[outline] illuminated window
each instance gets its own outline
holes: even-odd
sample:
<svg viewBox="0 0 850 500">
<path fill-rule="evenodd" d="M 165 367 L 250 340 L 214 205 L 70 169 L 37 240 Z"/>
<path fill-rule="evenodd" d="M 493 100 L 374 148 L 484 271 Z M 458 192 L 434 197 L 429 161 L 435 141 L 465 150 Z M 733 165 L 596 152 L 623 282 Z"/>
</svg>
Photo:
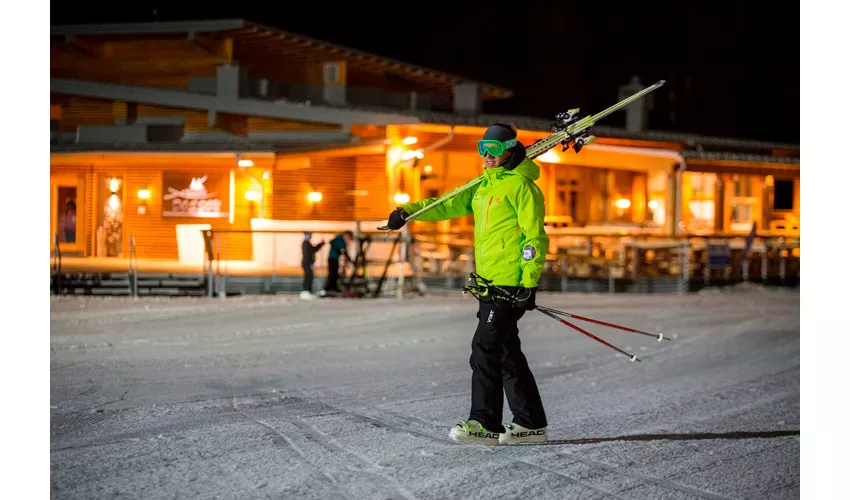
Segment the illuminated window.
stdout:
<svg viewBox="0 0 850 500">
<path fill-rule="evenodd" d="M 693 230 L 710 230 L 714 228 L 715 218 L 715 194 L 717 175 L 712 173 L 706 173 L 686 172 L 687 182 L 683 188 L 686 192 L 690 189 L 690 196 L 687 196 L 686 213 L 687 217 L 686 221 L 689 228 Z"/>
</svg>

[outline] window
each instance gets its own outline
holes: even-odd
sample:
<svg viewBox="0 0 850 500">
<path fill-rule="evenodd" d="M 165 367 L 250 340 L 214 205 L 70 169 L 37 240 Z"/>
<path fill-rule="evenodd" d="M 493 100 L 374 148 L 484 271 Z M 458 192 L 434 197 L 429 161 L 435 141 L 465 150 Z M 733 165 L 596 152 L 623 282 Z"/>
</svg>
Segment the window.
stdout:
<svg viewBox="0 0 850 500">
<path fill-rule="evenodd" d="M 77 239 L 77 188 L 69 186 L 59 186 L 57 193 L 56 217 L 57 223 L 57 230 L 60 243 L 75 243 Z"/>
<path fill-rule="evenodd" d="M 697 173 L 693 172 L 688 175 L 690 181 L 691 195 L 687 207 L 690 218 L 688 225 L 690 229 L 697 230 L 710 230 L 714 227 L 715 217 L 715 194 L 717 175 L 712 173 Z"/>
<path fill-rule="evenodd" d="M 794 198 L 794 180 L 776 180 L 774 187 L 774 203 L 773 210 L 793 210 Z"/>
<path fill-rule="evenodd" d="M 336 85 L 340 84 L 340 78 L 339 63 L 324 63 L 324 83 L 327 85 Z"/>
</svg>

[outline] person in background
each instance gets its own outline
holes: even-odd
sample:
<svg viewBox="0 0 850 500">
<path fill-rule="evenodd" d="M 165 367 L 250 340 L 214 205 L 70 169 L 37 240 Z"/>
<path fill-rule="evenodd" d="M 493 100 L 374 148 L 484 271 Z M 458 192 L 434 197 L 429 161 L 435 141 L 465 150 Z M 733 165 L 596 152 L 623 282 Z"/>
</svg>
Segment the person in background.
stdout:
<svg viewBox="0 0 850 500">
<path fill-rule="evenodd" d="M 66 204 L 64 218 L 64 222 L 65 242 L 70 243 L 75 243 L 76 229 L 76 203 L 70 198 L 66 198 Z"/>
<path fill-rule="evenodd" d="M 331 293 L 341 294 L 339 286 L 339 260 L 342 255 L 348 259 L 347 248 L 353 239 L 353 233 L 350 231 L 346 231 L 336 235 L 330 242 L 330 249 L 328 255 L 328 274 L 326 283 L 323 291 L 323 295 Z"/>
<path fill-rule="evenodd" d="M 304 277 L 300 299 L 309 300 L 316 298 L 312 293 L 314 276 L 313 267 L 315 259 L 315 255 L 325 244 L 324 240 L 320 241 L 317 245 L 312 245 L 310 241 L 312 236 L 312 232 L 305 232 L 302 244 L 302 269 Z"/>
</svg>

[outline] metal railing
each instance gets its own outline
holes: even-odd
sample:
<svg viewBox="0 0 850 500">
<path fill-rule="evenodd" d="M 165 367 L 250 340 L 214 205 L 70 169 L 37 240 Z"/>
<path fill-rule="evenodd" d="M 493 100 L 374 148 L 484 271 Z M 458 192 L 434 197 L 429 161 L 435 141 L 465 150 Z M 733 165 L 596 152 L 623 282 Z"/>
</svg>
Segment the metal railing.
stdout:
<svg viewBox="0 0 850 500">
<path fill-rule="evenodd" d="M 138 263 L 136 250 L 134 236 L 130 234 L 129 238 L 128 259 L 128 272 L 129 292 L 132 297 L 139 297 L 138 288 Z"/>
<path fill-rule="evenodd" d="M 753 236 L 748 248 L 746 234 L 703 234 L 674 237 L 657 234 L 618 234 L 611 232 L 560 232 L 554 229 L 550 235 L 550 246 L 540 282 L 541 291 L 621 292 L 682 292 L 695 291 L 708 286 L 723 286 L 746 282 L 785 286 L 798 285 L 800 271 L 799 238 L 767 233 Z M 385 232 L 361 229 L 358 223 L 354 239 L 370 239 L 363 259 L 368 265 L 366 273 L 373 287 L 381 287 L 380 293 L 402 295 L 412 280 L 415 288 L 421 288 L 421 280 L 426 280 L 430 287 L 456 289 L 466 284 L 466 277 L 476 268 L 472 232 L 405 231 L 398 250 L 393 246 L 394 238 L 384 241 Z M 266 257 L 262 263 L 253 262 L 250 275 L 263 279 L 261 293 L 273 293 L 285 280 L 293 288 L 297 282 L 292 279 L 300 276 L 301 239 L 289 238 L 285 244 L 277 236 L 303 234 L 307 229 L 291 230 L 203 230 L 206 249 L 205 269 L 208 295 L 224 297 L 228 289 L 228 280 L 236 280 L 239 274 L 229 252 L 237 235 L 252 238 L 249 260 L 261 253 Z M 255 243 L 254 238 L 258 233 L 271 236 L 268 240 Z M 341 232 L 314 228 L 313 234 Z M 323 263 L 317 258 L 317 268 Z"/>
<path fill-rule="evenodd" d="M 262 279 L 260 293 L 274 293 L 285 284 L 294 287 L 293 277 L 302 277 L 301 260 L 301 243 L 304 232 L 308 231 L 317 235 L 326 234 L 330 237 L 343 231 L 317 228 L 290 230 L 250 230 L 226 229 L 201 231 L 205 246 L 204 271 L 207 295 L 225 298 L 228 288 L 228 283 L 247 276 Z M 394 290 L 397 295 L 411 286 L 421 288 L 418 281 L 408 282 L 405 277 L 411 274 L 416 275 L 417 266 L 414 253 L 410 250 L 412 243 L 408 230 L 401 232 L 392 239 L 384 241 L 385 232 L 362 229 L 359 222 L 352 231 L 354 235 L 353 249 L 349 248 L 349 260 L 341 261 L 340 278 L 345 282 L 354 282 L 353 273 L 358 273 L 357 278 L 365 277 L 368 282 L 370 296 L 376 296 L 380 293 L 390 293 Z M 239 266 L 241 259 L 232 259 L 234 243 L 233 238 L 251 238 L 252 254 L 247 266 Z M 257 246 L 253 240 L 259 235 L 270 237 L 262 244 Z M 283 248 L 279 236 L 290 236 L 288 248 Z M 316 267 L 322 269 L 324 261 L 317 257 Z M 246 247 L 249 242 L 242 241 L 240 246 Z"/>
<path fill-rule="evenodd" d="M 62 258 L 59 238 L 59 234 L 55 232 L 54 239 L 54 245 L 52 267 L 53 287 L 55 296 L 61 294 L 62 266 Z"/>
</svg>

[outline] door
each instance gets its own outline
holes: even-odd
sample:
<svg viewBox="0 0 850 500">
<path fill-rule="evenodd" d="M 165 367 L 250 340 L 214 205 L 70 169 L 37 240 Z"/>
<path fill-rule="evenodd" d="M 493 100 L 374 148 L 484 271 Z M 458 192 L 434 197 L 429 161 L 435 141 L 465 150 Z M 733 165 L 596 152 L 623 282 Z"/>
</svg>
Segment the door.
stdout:
<svg viewBox="0 0 850 500">
<path fill-rule="evenodd" d="M 85 248 L 83 180 L 73 175 L 51 177 L 51 216 L 50 247 L 53 252 L 57 237 L 60 249 L 64 253 L 83 253 Z"/>
</svg>

